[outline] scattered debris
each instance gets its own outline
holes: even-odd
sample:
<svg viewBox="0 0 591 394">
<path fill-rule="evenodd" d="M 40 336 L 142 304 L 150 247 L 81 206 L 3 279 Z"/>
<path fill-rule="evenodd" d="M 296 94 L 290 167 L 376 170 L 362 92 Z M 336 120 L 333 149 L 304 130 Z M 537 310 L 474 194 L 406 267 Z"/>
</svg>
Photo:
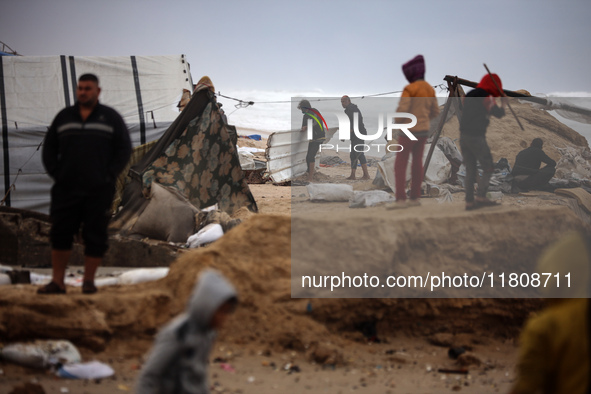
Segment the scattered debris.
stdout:
<svg viewBox="0 0 591 394">
<path fill-rule="evenodd" d="M 9 394 L 46 394 L 46 392 L 41 385 L 27 382 L 21 385 L 13 387 L 12 391 L 9 392 Z"/>
<path fill-rule="evenodd" d="M 100 379 L 112 376 L 115 374 L 114 370 L 108 365 L 98 361 L 91 361 L 84 363 L 70 363 L 62 365 L 57 371 L 56 374 L 58 377 L 72 379 Z"/>
<path fill-rule="evenodd" d="M 353 195 L 349 201 L 349 208 L 362 208 L 374 206 L 383 203 L 394 201 L 395 197 L 391 194 L 384 191 L 378 190 L 373 190 L 369 191 L 355 191 Z"/>
<path fill-rule="evenodd" d="M 48 368 L 59 363 L 63 364 L 70 363 L 78 363 L 82 360 L 79 351 L 70 341 L 64 340 L 38 340 L 28 343 L 13 343 L 6 346 L 0 350 L 0 355 L 4 360 L 25 366 L 35 368 Z"/>
<path fill-rule="evenodd" d="M 221 363 L 220 365 L 221 369 L 227 372 L 234 373 L 236 372 L 235 368 L 233 367 L 228 363 Z"/>
<path fill-rule="evenodd" d="M 469 371 L 467 369 L 463 369 L 438 369 L 439 374 L 440 373 L 453 374 L 460 374 L 467 375 Z"/>
<path fill-rule="evenodd" d="M 458 365 L 463 366 L 468 366 L 472 365 L 476 366 L 480 366 L 482 363 L 480 359 L 474 355 L 469 353 L 463 353 L 465 354 L 461 354 L 457 357 L 457 361 Z"/>
<path fill-rule="evenodd" d="M 352 185 L 342 184 L 309 184 L 307 187 L 308 192 L 311 201 L 325 201 L 340 202 L 349 201 L 349 199 L 353 197 L 354 194 Z"/>
<path fill-rule="evenodd" d="M 440 197 L 436 199 L 438 203 L 440 203 L 453 202 L 454 200 L 453 196 L 449 189 L 442 189 L 439 194 Z"/>
<path fill-rule="evenodd" d="M 454 335 L 449 333 L 439 333 L 432 335 L 427 339 L 429 343 L 430 343 L 436 346 L 448 347 L 452 346 Z"/>
<path fill-rule="evenodd" d="M 297 373 L 301 372 L 301 370 L 299 366 L 291 364 L 292 363 L 288 363 L 282 368 L 286 371 L 288 371 L 288 374 Z"/>
<path fill-rule="evenodd" d="M 574 147 L 568 146 L 564 148 L 555 147 L 562 155 L 558 161 L 556 167 L 556 172 L 555 177 L 560 179 L 571 180 L 591 180 L 591 150 L 587 147 Z"/>
<path fill-rule="evenodd" d="M 453 347 L 448 350 L 448 354 L 449 358 L 456 360 L 458 359 L 458 357 L 466 352 L 466 349 L 463 347 Z"/>
<path fill-rule="evenodd" d="M 331 166 L 343 164 L 347 163 L 340 158 L 341 157 L 334 155 L 336 156 L 321 156 L 320 159 L 320 164 Z"/>
<path fill-rule="evenodd" d="M 13 284 L 31 284 L 31 275 L 30 271 L 26 270 L 17 270 L 10 267 L 6 266 L 0 264 L 0 285 Z"/>
<path fill-rule="evenodd" d="M 206 244 L 212 243 L 220 238 L 225 234 L 221 225 L 216 223 L 212 223 L 207 225 L 196 233 L 188 238 L 186 246 L 189 248 L 196 248 Z"/>
<path fill-rule="evenodd" d="M 158 280 L 167 276 L 169 271 L 169 267 L 157 267 L 153 268 L 143 268 L 133 269 L 123 272 L 115 272 L 107 276 L 97 276 L 94 284 L 98 287 L 120 285 L 129 285 Z M 69 273 L 65 278 L 65 285 L 75 287 L 81 287 L 83 283 L 83 272 L 81 271 L 75 274 Z M 35 285 L 43 285 L 49 283 L 52 275 L 46 274 L 31 273 L 31 283 Z"/>
</svg>

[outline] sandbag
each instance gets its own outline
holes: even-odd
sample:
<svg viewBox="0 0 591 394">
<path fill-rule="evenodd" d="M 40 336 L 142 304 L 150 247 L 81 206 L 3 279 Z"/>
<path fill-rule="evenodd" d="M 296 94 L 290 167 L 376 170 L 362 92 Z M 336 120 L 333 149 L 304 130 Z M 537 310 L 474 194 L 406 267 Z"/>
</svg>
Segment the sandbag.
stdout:
<svg viewBox="0 0 591 394">
<path fill-rule="evenodd" d="M 310 184 L 306 186 L 311 201 L 325 201 L 340 202 L 344 201 L 348 202 L 353 195 L 353 188 L 351 185 L 341 184 Z"/>
<path fill-rule="evenodd" d="M 58 363 L 79 363 L 81 360 L 81 356 L 78 350 L 70 341 L 64 340 L 39 340 L 29 343 L 14 343 L 6 346 L 0 350 L 0 355 L 4 360 L 25 366 L 35 368 L 47 368 Z"/>
<path fill-rule="evenodd" d="M 389 193 L 379 190 L 374 190 L 370 191 L 356 191 L 352 197 L 349 202 L 349 208 L 362 208 L 374 206 L 381 203 L 386 202 L 395 201 L 395 197 Z"/>
<path fill-rule="evenodd" d="M 118 277 L 118 284 L 124 285 L 141 283 L 149 281 L 154 281 L 165 277 L 168 275 L 169 269 L 168 267 L 160 267 L 156 268 L 143 268 L 131 270 L 123 273 Z"/>
<path fill-rule="evenodd" d="M 170 188 L 164 187 L 154 181 L 151 188 L 151 194 L 149 203 L 137 219 L 131 230 L 130 234 L 139 234 L 154 239 L 180 243 L 184 243 L 190 235 L 195 232 L 195 215 L 200 211 L 177 192 Z"/>
</svg>

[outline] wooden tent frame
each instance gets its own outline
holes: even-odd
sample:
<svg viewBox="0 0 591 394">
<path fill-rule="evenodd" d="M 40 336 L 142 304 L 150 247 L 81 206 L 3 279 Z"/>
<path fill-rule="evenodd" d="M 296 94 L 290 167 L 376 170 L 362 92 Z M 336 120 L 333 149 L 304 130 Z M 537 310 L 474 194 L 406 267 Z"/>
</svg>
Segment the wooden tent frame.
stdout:
<svg viewBox="0 0 591 394">
<path fill-rule="evenodd" d="M 461 120 L 462 105 L 462 101 L 458 99 L 465 96 L 462 86 L 467 86 L 475 89 L 479 83 L 456 77 L 456 76 L 446 75 L 443 80 L 447 82 L 449 94 L 443 110 L 437 128 L 433 136 L 431 144 L 424 166 L 424 172 L 423 176 L 425 176 L 432 157 L 433 152 L 442 131 L 448 115 L 449 109 L 452 104 L 456 105 L 456 116 Z M 502 89 L 506 96 L 518 98 L 545 106 L 550 106 L 551 102 L 544 98 L 527 95 L 513 91 Z M 577 113 L 591 117 L 591 111 L 587 109 L 568 105 L 562 105 L 562 109 Z"/>
</svg>

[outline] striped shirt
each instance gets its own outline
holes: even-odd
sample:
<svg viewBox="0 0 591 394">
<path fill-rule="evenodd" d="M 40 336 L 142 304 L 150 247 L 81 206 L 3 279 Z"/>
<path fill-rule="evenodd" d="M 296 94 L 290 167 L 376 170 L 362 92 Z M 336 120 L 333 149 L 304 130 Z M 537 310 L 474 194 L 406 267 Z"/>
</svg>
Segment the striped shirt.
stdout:
<svg viewBox="0 0 591 394">
<path fill-rule="evenodd" d="M 86 120 L 82 119 L 78 105 L 68 107 L 58 113 L 51 126 L 46 136 L 43 149 L 43 163 L 49 175 L 60 185 L 71 189 L 88 190 L 113 185 L 119 173 L 126 165 L 131 152 L 131 144 L 128 131 L 122 118 L 114 109 L 98 103 Z"/>
</svg>

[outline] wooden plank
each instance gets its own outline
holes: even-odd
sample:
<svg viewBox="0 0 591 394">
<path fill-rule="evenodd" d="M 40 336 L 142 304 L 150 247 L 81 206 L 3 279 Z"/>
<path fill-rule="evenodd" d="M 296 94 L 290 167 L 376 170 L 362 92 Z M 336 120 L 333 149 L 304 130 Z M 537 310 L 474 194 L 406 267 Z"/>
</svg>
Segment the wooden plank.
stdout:
<svg viewBox="0 0 591 394">
<path fill-rule="evenodd" d="M 552 102 L 544 98 L 537 97 L 533 96 L 529 96 L 509 90 L 503 89 L 503 91 L 508 97 L 513 97 L 532 102 L 546 106 L 552 107 Z M 556 109 L 562 109 L 587 116 L 591 116 L 591 110 L 563 103 L 560 103 L 560 108 Z M 445 75 L 444 80 L 448 82 L 453 81 L 457 79 L 458 84 L 474 88 L 479 84 L 479 83 L 456 77 L 458 76 Z"/>
<path fill-rule="evenodd" d="M 576 199 L 578 203 L 587 213 L 591 214 L 591 194 L 582 188 L 575 188 L 567 189 L 563 188 L 561 189 L 557 189 L 553 192 L 558 195 L 570 197 Z"/>
<path fill-rule="evenodd" d="M 450 90 L 450 92 L 442 113 L 438 124 L 437 129 L 433 137 L 429 151 L 427 157 L 425 161 L 424 166 L 423 178 L 425 178 L 436 144 L 440 134 L 444 126 L 450 106 L 452 102 L 455 90 L 456 83 L 452 82 L 448 82 L 448 86 Z"/>
</svg>

